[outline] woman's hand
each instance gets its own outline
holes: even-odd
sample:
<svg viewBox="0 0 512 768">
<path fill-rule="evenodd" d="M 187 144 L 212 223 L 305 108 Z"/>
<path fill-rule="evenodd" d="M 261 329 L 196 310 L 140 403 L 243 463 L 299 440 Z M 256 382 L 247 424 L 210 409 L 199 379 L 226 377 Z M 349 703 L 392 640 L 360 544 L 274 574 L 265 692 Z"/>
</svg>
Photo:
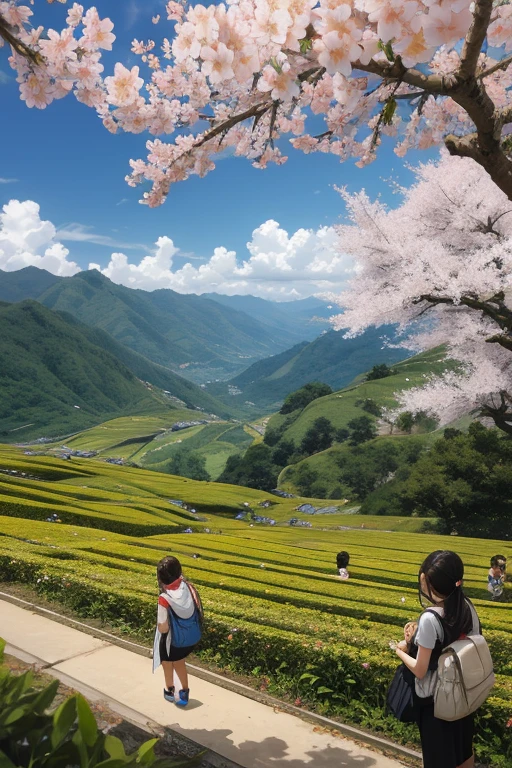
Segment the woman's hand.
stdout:
<svg viewBox="0 0 512 768">
<path fill-rule="evenodd" d="M 407 652 L 408 648 L 407 641 L 406 643 L 405 639 L 396 644 L 396 650 L 400 650 L 404 652 Z"/>
</svg>

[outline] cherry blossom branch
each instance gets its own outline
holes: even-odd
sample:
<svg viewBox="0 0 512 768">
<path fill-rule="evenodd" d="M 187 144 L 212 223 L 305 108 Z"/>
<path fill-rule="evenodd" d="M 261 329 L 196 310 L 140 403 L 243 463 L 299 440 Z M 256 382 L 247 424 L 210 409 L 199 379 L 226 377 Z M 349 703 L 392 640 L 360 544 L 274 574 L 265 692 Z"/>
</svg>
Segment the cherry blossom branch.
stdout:
<svg viewBox="0 0 512 768">
<path fill-rule="evenodd" d="M 509 408 L 512 401 L 510 394 L 503 390 L 499 392 L 500 398 L 500 405 L 496 406 L 490 403 L 485 403 L 480 406 L 479 410 L 481 416 L 491 418 L 495 423 L 497 427 L 508 434 L 512 434 L 512 410 Z"/>
<path fill-rule="evenodd" d="M 494 65 L 482 71 L 477 77 L 481 80 L 501 70 L 504 71 L 512 64 L 512 55 L 511 55 L 494 64 Z"/>
<path fill-rule="evenodd" d="M 463 296 L 457 303 L 453 298 L 438 296 L 427 294 L 421 296 L 412 303 L 428 302 L 432 306 L 442 304 L 450 306 L 456 306 L 460 305 L 480 311 L 486 316 L 493 320 L 506 333 L 494 335 L 485 340 L 489 343 L 496 343 L 512 352 L 512 312 L 503 304 L 504 294 L 497 294 L 487 300 L 483 300 L 468 296 Z"/>
<path fill-rule="evenodd" d="M 394 62 L 390 63 L 372 60 L 368 64 L 364 64 L 359 61 L 354 63 L 354 69 L 359 70 L 380 76 L 382 79 L 393 81 L 399 80 L 405 83 L 433 94 L 442 95 L 448 95 L 450 87 L 450 82 L 449 78 L 445 78 L 438 75 L 426 75 L 416 69 L 405 67 L 400 57 L 398 55 Z"/>
<path fill-rule="evenodd" d="M 474 4 L 473 17 L 473 21 L 470 28 L 467 33 L 461 55 L 460 66 L 458 72 L 459 77 L 466 80 L 475 76 L 478 61 L 491 19 L 493 7 L 493 0 L 477 0 Z"/>
<path fill-rule="evenodd" d="M 272 100 L 265 102 L 261 102 L 242 112 L 235 115 L 206 132 L 198 142 L 194 143 L 193 148 L 199 148 L 220 134 L 226 132 L 236 125 L 252 117 L 259 121 L 264 113 L 268 111 L 272 105 Z"/>
<path fill-rule="evenodd" d="M 10 26 L 2 15 L 0 13 L 0 37 L 4 39 L 18 54 L 36 65 L 42 65 L 45 59 L 37 52 L 33 50 L 12 33 Z"/>
</svg>

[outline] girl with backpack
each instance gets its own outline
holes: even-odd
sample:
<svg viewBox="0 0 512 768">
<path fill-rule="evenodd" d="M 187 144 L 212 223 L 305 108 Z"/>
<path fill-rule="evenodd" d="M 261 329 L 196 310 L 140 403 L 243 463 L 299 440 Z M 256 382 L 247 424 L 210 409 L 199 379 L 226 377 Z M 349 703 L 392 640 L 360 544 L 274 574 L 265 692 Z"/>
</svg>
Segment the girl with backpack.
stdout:
<svg viewBox="0 0 512 768">
<path fill-rule="evenodd" d="M 396 646 L 396 653 L 407 668 L 415 677 L 415 716 L 420 732 L 424 768 L 474 768 L 473 746 L 474 718 L 473 714 L 457 720 L 441 720 L 434 716 L 434 694 L 436 686 L 438 662 L 444 648 L 463 637 L 480 634 L 480 623 L 474 607 L 465 596 L 462 587 L 464 568 L 461 558 L 452 551 L 437 551 L 430 554 L 422 564 L 419 573 L 419 591 L 420 603 L 425 609 L 418 619 L 418 626 L 408 654 L 405 640 Z"/>
<path fill-rule="evenodd" d="M 188 675 L 185 661 L 200 641 L 203 612 L 199 595 L 195 587 L 184 579 L 180 562 L 176 557 L 166 556 L 157 564 L 157 580 L 161 592 L 158 599 L 157 627 L 155 635 L 153 658 L 153 673 L 161 663 L 165 680 L 164 699 L 184 708 L 189 702 L 189 694 Z M 175 696 L 174 675 L 175 672 L 181 686 L 176 700 Z"/>
</svg>

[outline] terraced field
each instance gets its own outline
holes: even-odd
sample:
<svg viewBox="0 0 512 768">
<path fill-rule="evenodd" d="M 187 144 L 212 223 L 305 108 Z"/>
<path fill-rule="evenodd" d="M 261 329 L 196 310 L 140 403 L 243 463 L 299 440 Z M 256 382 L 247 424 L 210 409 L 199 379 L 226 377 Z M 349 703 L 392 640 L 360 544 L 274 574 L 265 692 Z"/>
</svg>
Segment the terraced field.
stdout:
<svg viewBox="0 0 512 768">
<path fill-rule="evenodd" d="M 269 496 L 251 489 L 190 481 L 138 469 L 112 466 L 96 461 L 61 462 L 51 458 L 26 456 L 9 448 L 0 448 L 0 557 L 0 580 L 24 582 L 72 607 L 77 613 L 121 622 L 150 640 L 155 616 L 155 564 L 164 554 L 173 553 L 181 559 L 187 576 L 200 588 L 208 618 L 201 656 L 228 669 L 253 676 L 261 686 L 321 711 L 382 731 L 400 740 L 410 740 L 413 731 L 383 716 L 386 687 L 397 662 L 388 642 L 401 637 L 403 624 L 418 615 L 417 568 L 427 553 L 438 548 L 456 548 L 466 563 L 465 589 L 477 608 L 492 648 L 499 681 L 480 718 L 478 745 L 480 757 L 496 768 L 509 766 L 512 744 L 507 723 L 512 716 L 512 603 L 508 586 L 503 603 L 490 603 L 485 588 L 489 557 L 497 551 L 510 555 L 510 543 L 404 533 L 398 520 L 342 514 L 308 517 L 294 511 L 301 500 L 276 498 L 269 509 L 258 507 Z M 255 512 L 273 517 L 278 523 L 273 527 L 234 519 L 246 501 Z M 344 583 L 335 578 L 335 552 L 345 548 L 351 553 L 350 579 Z M 284 523 L 292 516 L 312 520 L 313 529 L 291 528 Z M 58 513 L 61 524 L 46 523 L 46 517 Z M 195 514 L 169 501 L 186 502 Z M 371 530 L 376 524 L 385 525 L 391 530 Z M 343 519 L 347 530 L 337 529 Z"/>
<path fill-rule="evenodd" d="M 101 456 L 126 460 L 154 470 L 165 472 L 171 459 L 184 447 L 205 456 L 207 473 L 215 480 L 222 472 L 230 455 L 245 451 L 252 443 L 261 441 L 262 436 L 248 425 L 226 421 L 193 410 L 170 410 L 164 415 L 122 417 L 108 421 L 61 441 L 45 444 L 36 449 L 52 455 L 62 455 L 64 445 L 72 450 L 95 451 Z M 171 426 L 178 421 L 197 421 L 207 419 L 209 423 L 173 432 Z"/>
</svg>

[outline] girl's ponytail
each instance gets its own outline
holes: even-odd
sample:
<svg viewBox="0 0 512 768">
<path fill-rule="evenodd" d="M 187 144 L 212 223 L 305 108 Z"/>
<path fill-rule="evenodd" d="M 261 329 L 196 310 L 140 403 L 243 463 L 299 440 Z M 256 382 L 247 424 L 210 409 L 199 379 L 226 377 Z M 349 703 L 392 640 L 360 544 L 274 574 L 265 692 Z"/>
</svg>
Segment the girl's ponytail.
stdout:
<svg viewBox="0 0 512 768">
<path fill-rule="evenodd" d="M 443 603 L 444 613 L 444 621 L 450 632 L 450 641 L 457 639 L 460 635 L 470 633 L 472 626 L 472 615 L 462 587 L 464 568 L 461 558 L 454 552 L 448 551 L 437 551 L 430 554 L 421 566 L 419 575 L 424 574 L 429 594 L 422 593 L 420 588 L 420 600 L 422 595 L 432 603 L 436 602 L 433 596 L 437 596 Z"/>
</svg>

